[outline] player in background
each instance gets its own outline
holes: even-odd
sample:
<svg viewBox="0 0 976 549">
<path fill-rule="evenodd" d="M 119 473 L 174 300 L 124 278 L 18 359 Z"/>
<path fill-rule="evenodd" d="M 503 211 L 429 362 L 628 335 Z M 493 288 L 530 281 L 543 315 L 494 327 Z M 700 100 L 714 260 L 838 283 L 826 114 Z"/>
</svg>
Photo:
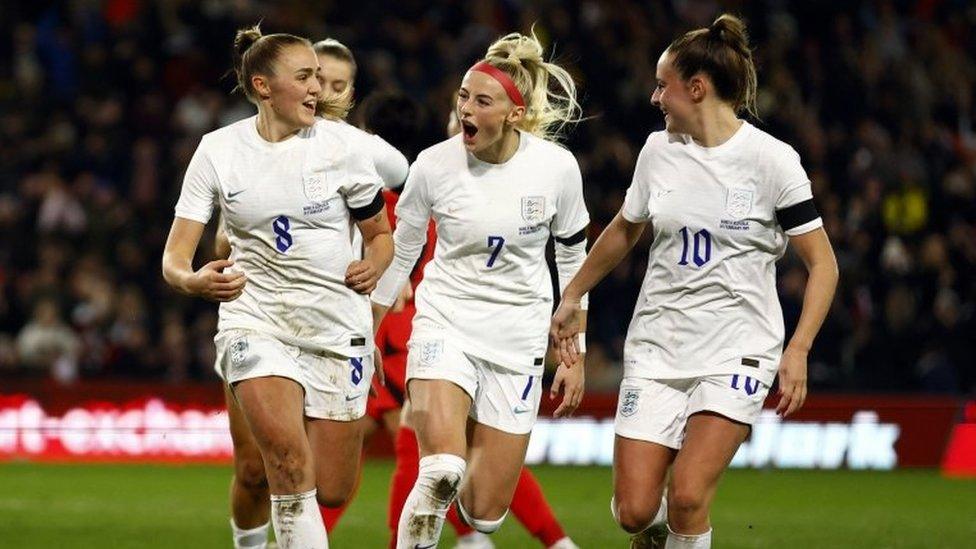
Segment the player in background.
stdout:
<svg viewBox="0 0 976 549">
<path fill-rule="evenodd" d="M 263 458 L 270 494 L 272 523 L 280 547 L 328 548 L 327 535 L 315 503 L 337 504 L 348 498 L 357 474 L 363 436 L 354 421 L 364 414 L 368 389 L 373 370 L 370 315 L 367 297 L 392 258 L 392 241 L 378 177 L 370 159 L 361 152 L 368 137 L 353 127 L 315 117 L 321 93 L 316 55 L 307 39 L 285 34 L 262 35 L 257 27 L 238 31 L 234 44 L 237 85 L 258 108 L 258 114 L 205 135 L 188 167 L 162 263 L 165 281 L 180 291 L 221 302 L 216 340 L 222 377 L 230 387 Z M 231 247 L 230 259 L 213 261 L 195 271 L 191 262 L 214 205 L 220 206 Z M 350 242 L 353 222 L 363 234 L 367 249 L 363 259 L 357 259 Z M 243 537 L 265 543 L 267 524 L 253 528 Z M 349 110 L 344 101 L 325 99 L 335 114 Z"/>
<path fill-rule="evenodd" d="M 485 534 L 498 530 L 505 517 L 520 474 L 541 394 L 541 377 L 547 345 L 546 323 L 553 298 L 544 248 L 551 234 L 555 238 L 560 281 L 569 280 L 585 254 L 585 229 L 589 221 L 583 200 L 580 171 L 573 154 L 548 140 L 577 117 L 576 87 L 567 71 L 543 60 L 541 46 L 535 37 L 513 33 L 492 44 L 483 60 L 470 68 L 462 80 L 456 107 L 463 132 L 420 153 L 397 205 L 396 254 L 394 263 L 373 294 L 375 326 L 399 295 L 423 249 L 430 218 L 436 222 L 437 244 L 418 289 L 407 363 L 409 406 L 407 422 L 416 430 L 420 454 L 418 477 L 399 518 L 397 548 L 436 547 L 447 510 L 458 495 L 457 509 L 463 520 Z M 577 408 L 583 389 L 583 361 L 559 365 L 551 394 L 565 393 L 555 415 L 565 416 Z"/>
<path fill-rule="evenodd" d="M 323 95 L 334 95 L 347 98 L 351 101 L 355 93 L 354 84 L 358 66 L 350 49 L 339 41 L 332 38 L 327 38 L 313 44 L 319 63 Z M 382 137 L 383 133 L 374 130 L 369 133 L 371 142 L 370 153 L 377 171 L 383 180 L 386 188 L 394 188 L 402 186 L 406 179 L 409 166 L 408 160 L 400 150 L 390 144 Z M 319 116 L 328 116 L 326 112 L 320 112 Z M 338 119 L 345 121 L 345 113 Z"/>
<path fill-rule="evenodd" d="M 373 417 L 377 426 L 381 423 L 390 426 L 383 419 L 395 409 L 398 417 L 407 409 L 405 381 L 408 347 L 412 321 L 416 310 L 413 300 L 414 291 L 422 278 L 423 268 L 432 257 L 436 241 L 435 225 L 430 222 L 427 233 L 427 242 L 402 296 L 402 309 L 395 306 L 384 317 L 376 337 L 376 345 L 382 352 L 386 382 L 384 386 L 375 385 L 367 406 L 367 415 Z M 520 473 L 510 507 L 513 514 L 533 536 L 549 549 L 577 549 L 556 518 L 536 478 L 527 467 L 523 467 Z M 416 434 L 404 421 L 393 431 L 396 451 L 396 466 L 391 483 L 388 517 L 392 534 L 391 547 L 395 546 L 399 518 L 408 496 L 417 478 L 420 458 Z M 458 536 L 457 548 L 494 548 L 490 538 L 460 521 L 455 508 L 450 507 L 446 519 Z M 402 106 L 390 112 L 388 108 L 371 109 L 364 103 L 365 121 L 367 127 L 398 118 L 392 114 L 407 111 Z M 447 126 L 447 136 L 452 137 L 462 132 L 456 112 L 452 109 Z M 391 191 L 385 191 L 392 224 L 395 228 L 396 219 L 392 210 L 398 195 Z M 383 102 L 384 107 L 395 107 L 395 102 Z M 392 134 L 397 133 L 395 128 L 383 128 Z"/>
<path fill-rule="evenodd" d="M 270 510 L 268 484 L 261 453 L 241 410 L 229 387 L 225 385 L 225 397 L 234 449 L 234 470 L 230 490 L 231 512 L 231 525 L 235 549 L 263 549 L 267 543 Z M 317 75 L 322 89 L 316 109 L 316 116 L 345 123 L 352 97 L 356 66 L 354 58 L 348 48 L 336 40 L 329 38 L 313 44 L 320 69 Z M 408 172 L 408 161 L 399 151 L 376 134 L 361 134 L 364 139 L 359 148 L 367 151 L 377 172 L 386 188 L 402 186 Z M 222 214 L 219 218 L 215 242 L 215 258 L 227 259 L 232 252 Z M 344 503 L 335 507 L 319 506 L 326 528 L 330 531 L 350 499 L 346 498 Z M 362 238 L 354 228 L 353 245 L 354 254 L 361 254 Z M 371 423 L 367 415 L 360 420 L 360 428 Z M 219 360 L 215 368 L 221 375 L 221 365 Z M 399 422 L 398 415 L 389 421 Z"/>
<path fill-rule="evenodd" d="M 666 549 L 711 547 L 710 507 L 722 474 L 758 416 L 770 386 L 778 375 L 780 396 L 777 412 L 786 417 L 802 407 L 807 393 L 807 354 L 830 306 L 838 278 L 836 260 L 812 198 L 810 182 L 794 149 L 738 117 L 743 110 L 755 116 L 756 74 L 744 23 L 732 15 L 722 15 L 709 27 L 688 32 L 671 43 L 657 62 L 657 83 L 650 101 L 665 114 L 665 130 L 650 134 L 639 156 L 633 179 L 620 212 L 596 241 L 582 268 L 564 290 L 562 303 L 553 317 L 551 332 L 563 361 L 576 357 L 576 313 L 580 299 L 623 259 L 649 223 L 653 234 L 647 270 L 626 339 L 615 439 L 613 515 L 623 529 L 635 535 L 633 547 L 654 546 L 662 541 L 649 527 L 666 525 Z M 800 321 L 785 350 L 783 318 L 776 290 L 775 264 L 790 243 L 810 271 Z"/>
</svg>

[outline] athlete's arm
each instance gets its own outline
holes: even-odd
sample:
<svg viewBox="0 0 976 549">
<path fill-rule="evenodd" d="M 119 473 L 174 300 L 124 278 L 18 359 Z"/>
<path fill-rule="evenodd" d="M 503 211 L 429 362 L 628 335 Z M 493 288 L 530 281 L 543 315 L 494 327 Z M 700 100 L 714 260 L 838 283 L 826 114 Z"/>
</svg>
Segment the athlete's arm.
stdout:
<svg viewBox="0 0 976 549">
<path fill-rule="evenodd" d="M 584 362 L 585 346 L 582 341 L 585 337 L 587 294 L 582 294 L 576 314 L 576 321 L 579 327 L 578 344 L 580 353 L 579 360 L 573 363 L 559 362 L 550 392 L 550 398 L 554 399 L 563 391 L 563 398 L 553 415 L 558 418 L 571 415 L 581 403 L 584 392 L 585 382 Z M 568 238 L 554 238 L 554 247 L 556 264 L 561 294 L 572 278 L 579 270 L 585 260 L 586 254 L 585 228 Z"/>
<path fill-rule="evenodd" d="M 378 283 L 376 290 L 371 296 L 374 325 L 374 331 L 379 325 L 386 313 L 400 295 L 405 285 L 409 284 L 409 277 L 421 254 L 426 243 L 427 233 L 426 225 L 417 227 L 409 220 L 399 216 L 394 238 L 395 246 L 395 257 L 391 266 Z"/>
<path fill-rule="evenodd" d="M 779 391 L 781 398 L 775 410 L 785 418 L 802 407 L 807 394 L 807 358 L 814 339 L 819 331 L 831 305 L 839 276 L 838 267 L 834 253 L 826 233 L 822 227 L 797 236 L 790 237 L 790 242 L 804 263 L 809 274 L 805 289 L 802 309 L 797 327 L 783 354 L 779 370 Z"/>
<path fill-rule="evenodd" d="M 197 221 L 175 217 L 165 247 L 162 260 L 163 277 L 170 286 L 183 293 L 201 297 L 215 301 L 230 301 L 240 296 L 246 283 L 246 278 L 243 273 L 223 273 L 224 269 L 233 265 L 232 261 L 225 259 L 219 259 L 206 264 L 195 272 L 192 267 L 192 261 L 204 229 L 205 225 Z"/>
<path fill-rule="evenodd" d="M 393 242 L 389 220 L 381 195 L 378 194 L 379 210 L 366 219 L 357 221 L 357 225 L 363 237 L 365 246 L 364 259 L 350 263 L 345 276 L 345 282 L 348 287 L 361 294 L 368 294 L 374 290 L 379 279 L 389 266 L 393 256 Z"/>
<path fill-rule="evenodd" d="M 569 364 L 577 363 L 579 356 L 579 348 L 576 336 L 582 329 L 578 313 L 581 309 L 580 302 L 583 295 L 587 293 L 613 269 L 617 266 L 636 244 L 647 223 L 632 223 L 619 212 L 598 238 L 586 257 L 581 268 L 563 290 L 561 302 L 552 320 L 550 335 L 560 361 Z"/>
<path fill-rule="evenodd" d="M 395 247 L 395 254 L 392 265 L 380 280 L 376 289 L 371 296 L 374 325 L 374 331 L 379 325 L 388 310 L 395 302 L 405 284 L 409 284 L 409 277 L 422 253 L 427 240 L 428 225 L 431 215 L 430 201 L 428 197 L 422 159 L 418 159 L 411 168 L 408 180 L 398 201 L 396 209 L 397 221 L 394 237 Z"/>
</svg>

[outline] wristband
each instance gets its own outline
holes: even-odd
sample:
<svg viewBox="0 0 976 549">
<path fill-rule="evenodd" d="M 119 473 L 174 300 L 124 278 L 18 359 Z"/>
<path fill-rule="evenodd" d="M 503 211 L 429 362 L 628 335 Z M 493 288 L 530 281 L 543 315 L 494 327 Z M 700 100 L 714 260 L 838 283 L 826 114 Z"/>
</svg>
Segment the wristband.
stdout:
<svg viewBox="0 0 976 549">
<path fill-rule="evenodd" d="M 586 336 L 585 332 L 579 332 L 577 335 L 577 346 L 580 354 L 586 353 Z"/>
</svg>

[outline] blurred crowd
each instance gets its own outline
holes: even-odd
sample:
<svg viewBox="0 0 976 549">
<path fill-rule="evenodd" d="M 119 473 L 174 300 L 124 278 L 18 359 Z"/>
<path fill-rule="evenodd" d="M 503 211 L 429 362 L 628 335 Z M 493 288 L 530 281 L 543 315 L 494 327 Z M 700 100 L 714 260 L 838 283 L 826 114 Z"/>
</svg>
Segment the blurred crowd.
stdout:
<svg viewBox="0 0 976 549">
<path fill-rule="evenodd" d="M 400 90 L 422 103 L 426 113 L 423 133 L 404 147 L 409 156 L 443 138 L 452 95 L 464 71 L 498 35 L 532 27 L 578 80 L 587 120 L 571 130 L 565 142 L 582 164 L 593 239 L 618 210 L 645 137 L 664 123 L 649 101 L 657 58 L 670 41 L 685 30 L 706 25 L 725 8 L 745 16 L 753 39 L 760 77 L 759 126 L 796 147 L 812 180 L 815 198 L 838 256 L 842 276 L 833 308 L 809 358 L 812 390 L 973 394 L 976 389 L 976 138 L 976 4 L 962 0 L 783 2 L 556 0 L 321 2 L 79 0 L 56 3 L 3 2 L 0 6 L 0 375 L 45 375 L 61 380 L 126 376 L 175 382 L 212 377 L 216 305 L 174 294 L 161 280 L 160 259 L 185 167 L 202 134 L 251 114 L 253 107 L 231 92 L 230 47 L 235 29 L 262 20 L 265 32 L 288 31 L 317 40 L 331 35 L 351 47 L 358 60 L 357 99 L 379 90 Z M 646 264 L 647 234 L 635 250 L 591 295 L 588 386 L 612 390 L 619 379 L 623 339 Z M 799 315 L 806 275 L 800 261 L 789 253 L 779 265 L 779 289 L 789 334 Z M 210 259 L 210 235 L 201 244 L 198 261 Z"/>
</svg>

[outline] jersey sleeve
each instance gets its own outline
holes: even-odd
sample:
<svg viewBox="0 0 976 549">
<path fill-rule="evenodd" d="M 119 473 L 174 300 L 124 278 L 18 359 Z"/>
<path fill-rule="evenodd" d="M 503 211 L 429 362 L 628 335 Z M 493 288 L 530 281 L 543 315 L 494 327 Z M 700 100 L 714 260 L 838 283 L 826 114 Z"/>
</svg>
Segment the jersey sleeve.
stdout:
<svg viewBox="0 0 976 549">
<path fill-rule="evenodd" d="M 360 147 L 361 143 L 353 142 L 346 160 L 346 175 L 347 179 L 340 190 L 353 218 L 357 220 L 368 219 L 380 211 L 385 205 L 382 195 L 382 181 L 377 173 L 371 155 L 367 154 L 368 149 Z"/>
<path fill-rule="evenodd" d="M 404 190 L 397 203 L 396 210 L 397 223 L 394 233 L 394 255 L 393 262 L 380 279 L 371 296 L 373 302 L 387 307 L 392 305 L 408 281 L 412 270 L 422 252 L 426 242 L 428 221 L 430 217 L 431 209 L 426 177 L 422 170 L 422 163 L 418 161 L 411 169 Z"/>
<path fill-rule="evenodd" d="M 407 158 L 398 150 L 378 135 L 369 135 L 374 166 L 385 187 L 391 189 L 403 185 L 408 175 L 409 165 Z"/>
<path fill-rule="evenodd" d="M 556 211 L 550 227 L 553 237 L 558 241 L 570 244 L 576 243 L 585 239 L 584 229 L 589 223 L 589 218 L 584 199 L 582 185 L 582 178 L 578 163 L 572 158 L 562 179 L 560 191 L 557 197 Z"/>
<path fill-rule="evenodd" d="M 643 223 L 650 220 L 649 202 L 650 196 L 650 185 L 648 179 L 650 138 L 639 154 L 631 184 L 627 191 L 621 211 L 624 218 L 633 223 Z"/>
<path fill-rule="evenodd" d="M 776 157 L 772 171 L 773 183 L 776 193 L 775 209 L 777 222 L 788 236 L 796 236 L 816 229 L 824 225 L 813 201 L 811 184 L 809 178 L 801 164 L 799 155 L 792 148 L 788 148 Z"/>
<path fill-rule="evenodd" d="M 431 215 L 432 209 L 428 179 L 424 162 L 418 160 L 410 169 L 404 189 L 396 204 L 395 213 L 398 220 L 404 220 L 412 225 L 425 228 Z"/>
<path fill-rule="evenodd" d="M 219 197 L 219 183 L 217 174 L 207 150 L 207 143 L 204 139 L 197 148 L 192 157 L 185 173 L 180 196 L 175 207 L 175 216 L 206 224 L 209 220 Z"/>
</svg>

